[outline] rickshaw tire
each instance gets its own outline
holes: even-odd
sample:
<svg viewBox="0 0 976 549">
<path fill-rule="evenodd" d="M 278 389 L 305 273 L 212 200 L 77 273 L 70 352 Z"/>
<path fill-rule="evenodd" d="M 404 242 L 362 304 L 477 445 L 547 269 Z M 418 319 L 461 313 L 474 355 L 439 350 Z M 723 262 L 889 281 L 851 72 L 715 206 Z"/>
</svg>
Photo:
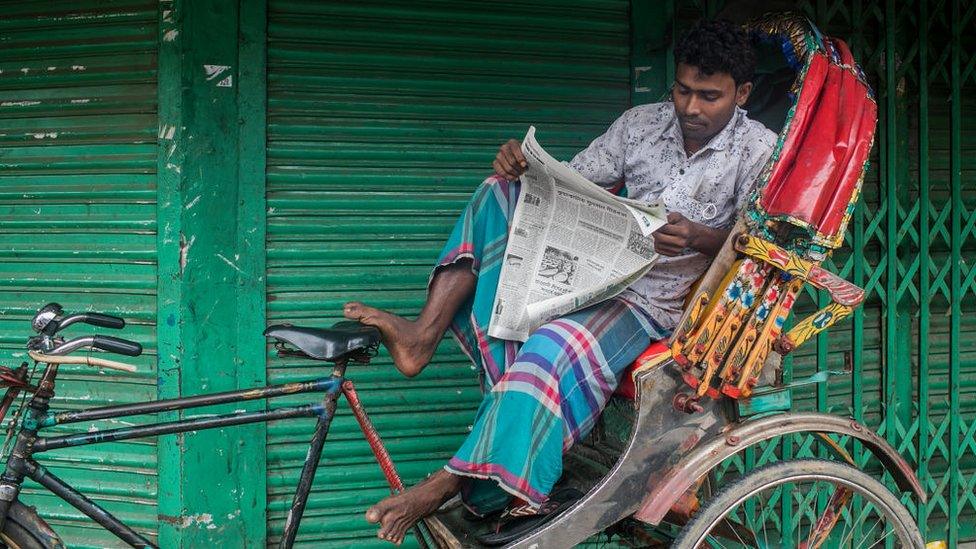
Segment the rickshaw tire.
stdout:
<svg viewBox="0 0 976 549">
<path fill-rule="evenodd" d="M 904 547 L 924 549 L 925 545 L 913 517 L 900 501 L 898 497 L 880 482 L 864 472 L 844 463 L 819 459 L 801 459 L 774 463 L 758 468 L 721 489 L 695 513 L 682 529 L 672 547 L 676 549 L 693 549 L 710 546 L 703 543 L 709 533 L 717 527 L 727 512 L 758 492 L 784 484 L 806 480 L 817 480 L 840 481 L 862 496 L 870 499 L 891 521 Z"/>
<path fill-rule="evenodd" d="M 12 549 L 63 549 L 64 545 L 59 538 L 36 531 L 28 519 L 32 516 L 36 516 L 36 511 L 16 501 L 11 509 L 4 525 L 3 531 L 0 535 L 0 547 Z"/>
</svg>

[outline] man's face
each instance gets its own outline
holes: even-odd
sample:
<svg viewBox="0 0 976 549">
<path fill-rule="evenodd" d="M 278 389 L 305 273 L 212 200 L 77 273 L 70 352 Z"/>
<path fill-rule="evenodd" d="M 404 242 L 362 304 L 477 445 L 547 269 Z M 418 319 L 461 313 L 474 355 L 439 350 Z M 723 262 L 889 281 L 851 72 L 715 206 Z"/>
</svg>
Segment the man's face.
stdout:
<svg viewBox="0 0 976 549">
<path fill-rule="evenodd" d="M 737 105 L 744 105 L 753 86 L 748 81 L 737 86 L 731 74 L 719 72 L 709 75 L 704 74 L 695 66 L 680 63 L 677 67 L 672 96 L 675 110 L 686 145 L 692 144 L 699 147 L 705 143 L 724 128 L 733 115 Z"/>
</svg>

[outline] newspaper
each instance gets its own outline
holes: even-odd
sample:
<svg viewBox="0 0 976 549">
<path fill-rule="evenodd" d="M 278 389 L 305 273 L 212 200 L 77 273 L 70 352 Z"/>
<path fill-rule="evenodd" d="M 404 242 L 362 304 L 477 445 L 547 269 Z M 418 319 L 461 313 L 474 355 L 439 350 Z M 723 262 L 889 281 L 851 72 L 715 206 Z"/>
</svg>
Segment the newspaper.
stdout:
<svg viewBox="0 0 976 549">
<path fill-rule="evenodd" d="M 521 176 L 521 192 L 511 226 L 488 330 L 490 336 L 502 339 L 525 341 L 533 330 L 555 318 L 615 296 L 644 275 L 657 259 L 651 234 L 666 222 L 666 213 L 661 203 L 649 204 L 616 196 L 586 179 L 574 169 L 550 156 L 535 140 L 535 127 L 530 127 L 522 143 L 522 151 L 528 165 L 526 173 Z"/>
</svg>

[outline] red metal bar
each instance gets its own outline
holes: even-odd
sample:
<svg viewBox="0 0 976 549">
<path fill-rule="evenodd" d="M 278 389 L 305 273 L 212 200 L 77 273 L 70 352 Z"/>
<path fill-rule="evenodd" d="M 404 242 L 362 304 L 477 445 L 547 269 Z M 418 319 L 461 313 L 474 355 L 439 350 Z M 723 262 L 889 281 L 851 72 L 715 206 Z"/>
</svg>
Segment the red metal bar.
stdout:
<svg viewBox="0 0 976 549">
<path fill-rule="evenodd" d="M 404 491 L 404 486 L 402 480 L 396 471 L 395 466 L 379 435 L 368 417 L 351 381 L 345 380 L 342 384 L 341 389 L 379 465 L 391 488 L 391 492 L 395 494 Z M 415 536 L 422 549 L 429 549 L 425 537 L 434 538 L 423 520 L 415 526 L 416 530 Z"/>
<path fill-rule="evenodd" d="M 347 380 L 342 383 L 341 389 L 344 395 L 368 443 L 390 486 L 393 493 L 397 493 L 404 490 L 404 486 L 400 477 L 396 471 L 391 458 L 373 425 L 368 417 L 351 381 Z"/>
</svg>

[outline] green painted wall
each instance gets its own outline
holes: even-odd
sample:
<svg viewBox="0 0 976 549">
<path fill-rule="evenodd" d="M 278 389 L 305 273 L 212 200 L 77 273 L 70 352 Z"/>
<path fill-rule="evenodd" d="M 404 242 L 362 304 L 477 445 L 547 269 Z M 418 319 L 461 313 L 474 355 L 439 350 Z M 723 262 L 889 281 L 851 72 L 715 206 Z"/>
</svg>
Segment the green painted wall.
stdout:
<svg viewBox="0 0 976 549">
<path fill-rule="evenodd" d="M 264 7 L 262 2 L 173 2 L 160 3 L 160 131 L 158 223 L 160 340 L 159 385 L 162 398 L 264 386 L 264 201 Z M 264 424 L 253 425 L 188 433 L 160 438 L 160 545 L 167 547 L 237 546 L 265 544 Z M 262 409 L 263 402 L 189 410 L 182 416 Z"/>
</svg>

